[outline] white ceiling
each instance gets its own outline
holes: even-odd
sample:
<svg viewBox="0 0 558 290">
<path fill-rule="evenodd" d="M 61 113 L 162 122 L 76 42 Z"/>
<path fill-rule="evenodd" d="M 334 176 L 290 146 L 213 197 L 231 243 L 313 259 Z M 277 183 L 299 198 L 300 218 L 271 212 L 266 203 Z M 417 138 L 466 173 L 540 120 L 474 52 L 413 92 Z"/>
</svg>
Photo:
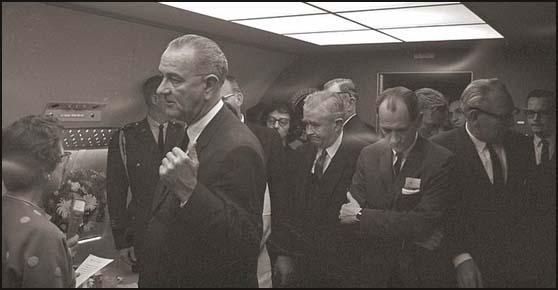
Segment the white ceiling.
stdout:
<svg viewBox="0 0 558 290">
<path fill-rule="evenodd" d="M 325 37 L 316 33 L 281 35 L 216 18 L 152 2 L 48 2 L 47 4 L 70 8 L 115 18 L 164 28 L 181 32 L 196 33 L 219 39 L 250 45 L 263 48 L 297 54 L 327 52 L 364 49 L 368 50 L 419 47 L 429 48 L 470 46 L 482 41 L 496 42 L 505 45 L 536 45 L 555 46 L 556 38 L 556 2 L 466 2 L 462 4 L 506 38 L 502 39 L 446 41 L 433 37 L 426 42 L 415 42 L 418 35 L 426 31 L 420 31 L 437 28 L 416 28 L 410 33 L 398 29 L 359 30 L 346 34 L 341 42 L 349 43 L 350 38 L 363 38 L 359 34 L 377 32 L 384 35 L 388 32 L 400 40 L 405 39 L 410 42 L 385 43 L 381 44 L 371 41 L 367 44 L 322 46 L 306 42 L 310 40 L 318 42 Z M 371 9 L 370 5 L 378 5 L 372 2 L 326 2 L 319 5 L 328 5 L 327 10 L 341 12 L 344 16 L 359 19 L 359 12 L 342 12 L 354 9 Z M 267 16 L 279 13 L 290 13 L 261 6 L 261 11 Z M 484 29 L 486 25 L 471 25 L 467 29 Z M 433 4 L 426 2 L 412 2 L 419 6 Z M 268 3 L 253 3 L 249 5 L 268 5 Z M 312 6 L 306 5 L 311 8 L 306 12 L 313 14 Z M 293 33 L 293 30 L 285 30 L 281 33 Z M 392 9 L 371 11 L 374 12 L 387 11 Z M 450 26 L 442 26 L 446 32 Z M 370 21 L 368 17 L 359 21 Z M 347 5 L 357 5 L 357 8 Z M 297 39 L 305 37 L 304 41 Z M 238 16 L 231 16 L 234 20 Z M 412 23 L 404 25 L 418 25 Z M 409 8 L 398 8 L 404 10 Z"/>
</svg>

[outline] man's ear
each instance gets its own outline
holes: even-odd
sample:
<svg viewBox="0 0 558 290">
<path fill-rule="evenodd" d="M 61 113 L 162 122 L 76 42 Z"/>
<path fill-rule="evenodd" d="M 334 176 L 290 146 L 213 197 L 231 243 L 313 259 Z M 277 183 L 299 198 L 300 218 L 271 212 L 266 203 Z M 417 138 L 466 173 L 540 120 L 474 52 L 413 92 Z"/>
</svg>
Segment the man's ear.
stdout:
<svg viewBox="0 0 558 290">
<path fill-rule="evenodd" d="M 204 89 L 205 93 L 207 99 L 211 98 L 212 92 L 219 91 L 220 88 L 219 83 L 219 77 L 214 74 L 210 74 L 204 77 L 204 79 L 205 86 Z"/>
<path fill-rule="evenodd" d="M 337 130 L 341 130 L 343 127 L 344 123 L 344 119 L 342 118 L 336 118 L 334 122 L 335 122 L 335 129 Z"/>
<path fill-rule="evenodd" d="M 151 94 L 150 100 L 152 105 L 158 105 L 159 101 L 159 97 L 157 95 L 153 94 L 152 96 Z"/>
<path fill-rule="evenodd" d="M 236 100 L 237 98 L 237 103 L 240 108 L 242 106 L 244 97 L 242 93 L 240 92 L 238 92 L 235 96 Z"/>
</svg>

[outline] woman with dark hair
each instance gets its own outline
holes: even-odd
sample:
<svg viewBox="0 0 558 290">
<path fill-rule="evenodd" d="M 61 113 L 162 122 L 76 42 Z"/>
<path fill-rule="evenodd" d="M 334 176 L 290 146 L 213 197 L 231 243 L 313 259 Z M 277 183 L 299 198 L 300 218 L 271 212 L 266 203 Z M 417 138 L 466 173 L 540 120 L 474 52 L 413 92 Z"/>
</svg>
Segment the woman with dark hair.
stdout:
<svg viewBox="0 0 558 290">
<path fill-rule="evenodd" d="M 41 116 L 27 116 L 18 120 L 2 131 L 2 177 L 7 191 L 2 199 L 2 287 L 18 288 L 39 287 L 75 287 L 75 277 L 72 265 L 72 256 L 68 244 L 77 244 L 77 235 L 68 241 L 65 236 L 49 219 L 43 208 L 44 200 L 48 192 L 53 192 L 59 188 L 63 178 L 65 164 L 70 154 L 64 151 L 62 145 L 62 127 L 52 118 Z"/>
<path fill-rule="evenodd" d="M 287 103 L 273 103 L 270 107 L 266 108 L 262 113 L 263 123 L 269 128 L 275 129 L 279 134 L 282 140 L 283 146 L 286 147 L 292 141 L 296 138 L 293 133 L 294 127 L 290 125 L 292 121 L 292 112 L 289 107 Z"/>
</svg>

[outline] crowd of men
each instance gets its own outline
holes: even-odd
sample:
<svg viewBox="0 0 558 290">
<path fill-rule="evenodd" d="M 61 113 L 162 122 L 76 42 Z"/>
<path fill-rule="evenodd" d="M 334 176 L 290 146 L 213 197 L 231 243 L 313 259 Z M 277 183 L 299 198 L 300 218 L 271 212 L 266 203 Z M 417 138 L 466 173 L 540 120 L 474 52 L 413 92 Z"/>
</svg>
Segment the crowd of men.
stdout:
<svg viewBox="0 0 558 290">
<path fill-rule="evenodd" d="M 144 120 L 124 126 L 112 139 L 108 152 L 107 181 L 108 202 L 116 248 L 139 275 L 139 287 L 555 287 L 555 195 L 556 96 L 554 92 L 536 89 L 530 93 L 523 109 L 534 137 L 523 136 L 511 129 L 518 110 L 505 84 L 497 79 L 481 79 L 471 82 L 462 93 L 459 103 L 449 103 L 441 92 L 428 88 L 413 91 L 403 87 L 387 88 L 376 99 L 376 129 L 362 121 L 355 111 L 359 96 L 353 80 L 340 78 L 325 82 L 322 89 L 298 99 L 305 142 L 288 155 L 278 119 L 269 120 L 269 127 L 247 122 L 242 106 L 243 95 L 237 80 L 229 75 L 226 57 L 214 41 L 197 35 L 185 35 L 171 41 L 160 58 L 159 75 L 146 80 L 143 91 L 148 110 Z"/>
</svg>

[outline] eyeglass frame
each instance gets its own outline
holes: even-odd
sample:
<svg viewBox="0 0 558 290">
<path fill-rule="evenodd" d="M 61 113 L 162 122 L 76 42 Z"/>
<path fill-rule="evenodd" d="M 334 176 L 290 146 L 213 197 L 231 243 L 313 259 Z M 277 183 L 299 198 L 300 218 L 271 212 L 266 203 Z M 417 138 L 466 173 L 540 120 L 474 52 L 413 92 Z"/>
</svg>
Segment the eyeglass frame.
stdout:
<svg viewBox="0 0 558 290">
<path fill-rule="evenodd" d="M 537 115 L 539 115 L 539 117 L 550 116 L 554 113 L 556 113 L 556 111 L 548 110 L 543 110 L 537 111 L 528 109 L 524 109 L 523 111 L 527 117 L 532 118 L 533 118 Z"/>
<path fill-rule="evenodd" d="M 273 117 L 270 116 L 266 118 L 266 123 L 268 126 L 272 126 L 276 123 L 278 122 L 281 127 L 284 127 L 290 124 L 290 118 L 281 118 L 277 119 Z M 273 120 L 270 120 L 271 119 Z"/>
<path fill-rule="evenodd" d="M 514 116 L 518 114 L 520 110 L 518 108 L 514 108 L 511 113 L 510 115 L 503 116 L 499 115 L 489 112 L 477 107 L 472 107 L 469 109 L 474 109 L 480 111 L 480 112 L 490 116 L 502 122 L 513 122 L 514 120 Z"/>
</svg>

